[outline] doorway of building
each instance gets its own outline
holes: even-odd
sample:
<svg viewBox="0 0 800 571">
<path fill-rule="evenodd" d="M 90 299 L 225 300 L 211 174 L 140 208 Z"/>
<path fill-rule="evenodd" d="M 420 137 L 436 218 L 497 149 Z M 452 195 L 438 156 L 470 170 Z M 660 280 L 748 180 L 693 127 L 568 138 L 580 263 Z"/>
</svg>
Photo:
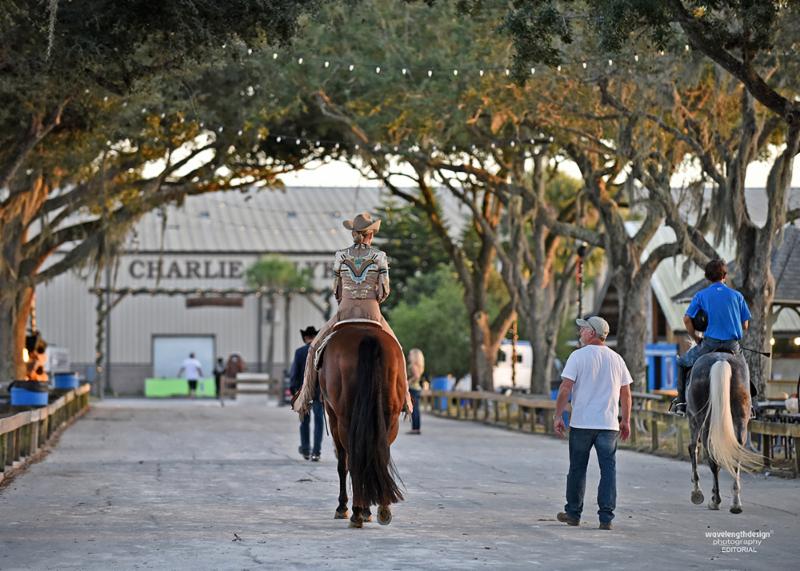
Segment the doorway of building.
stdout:
<svg viewBox="0 0 800 571">
<path fill-rule="evenodd" d="M 205 377 L 212 377 L 215 355 L 215 335 L 154 335 L 152 345 L 153 378 L 174 378 L 179 370 L 184 359 L 192 352 L 200 362 Z"/>
</svg>

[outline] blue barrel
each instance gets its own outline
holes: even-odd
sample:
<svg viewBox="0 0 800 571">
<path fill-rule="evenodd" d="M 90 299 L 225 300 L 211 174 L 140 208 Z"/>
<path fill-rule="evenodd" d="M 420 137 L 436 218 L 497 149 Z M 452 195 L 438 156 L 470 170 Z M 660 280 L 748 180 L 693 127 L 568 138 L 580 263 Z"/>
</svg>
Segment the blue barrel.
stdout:
<svg viewBox="0 0 800 571">
<path fill-rule="evenodd" d="M 46 406 L 48 403 L 49 395 L 48 384 L 44 382 L 16 381 L 12 385 L 10 391 L 10 402 L 11 406 Z"/>
<path fill-rule="evenodd" d="M 78 374 L 74 372 L 60 372 L 54 374 L 54 389 L 73 389 L 78 388 L 79 384 Z"/>
<path fill-rule="evenodd" d="M 448 391 L 452 389 L 455 383 L 455 378 L 448 376 L 441 376 L 435 377 L 431 380 L 431 391 Z M 441 410 L 447 410 L 447 399 L 439 397 L 434 399 L 434 409 Z"/>
</svg>

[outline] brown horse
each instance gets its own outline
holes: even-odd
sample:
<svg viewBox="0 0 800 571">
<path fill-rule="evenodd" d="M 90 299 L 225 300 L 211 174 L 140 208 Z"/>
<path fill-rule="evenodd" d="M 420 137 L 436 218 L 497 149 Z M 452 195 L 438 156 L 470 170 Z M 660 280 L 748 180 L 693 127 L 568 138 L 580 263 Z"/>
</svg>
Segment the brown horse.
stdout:
<svg viewBox="0 0 800 571">
<path fill-rule="evenodd" d="M 378 505 L 378 523 L 388 525 L 392 518 L 390 504 L 401 501 L 403 497 L 396 481 L 397 476 L 390 454 L 390 446 L 398 434 L 400 414 L 405 401 L 404 356 L 396 340 L 379 327 L 366 324 L 347 324 L 339 327 L 325 348 L 319 378 L 337 454 L 340 485 L 339 503 L 334 518 L 343 519 L 348 516 L 347 473 L 350 473 L 353 496 L 353 511 L 349 526 L 361 528 L 364 521 L 371 521 L 370 505 Z"/>
</svg>

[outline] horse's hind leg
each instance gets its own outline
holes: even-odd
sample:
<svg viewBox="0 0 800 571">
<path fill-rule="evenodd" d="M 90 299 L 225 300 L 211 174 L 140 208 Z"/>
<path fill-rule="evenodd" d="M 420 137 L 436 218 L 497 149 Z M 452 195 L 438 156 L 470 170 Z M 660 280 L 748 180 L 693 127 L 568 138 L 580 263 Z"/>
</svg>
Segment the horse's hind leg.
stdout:
<svg viewBox="0 0 800 571">
<path fill-rule="evenodd" d="M 693 504 L 698 505 L 703 503 L 704 497 L 699 485 L 699 477 L 697 469 L 698 462 L 699 450 L 697 435 L 693 433 L 693 438 L 692 442 L 689 446 L 689 453 L 692 464 L 692 476 L 691 480 L 693 485 L 693 490 L 691 494 L 691 500 Z"/>
<path fill-rule="evenodd" d="M 720 467 L 713 459 L 709 457 L 709 463 L 713 476 L 713 480 L 712 497 L 708 504 L 708 508 L 712 510 L 718 510 L 721 503 L 721 499 L 719 491 L 719 477 Z"/>
<path fill-rule="evenodd" d="M 364 519 L 363 508 L 353 505 L 353 513 L 350 519 L 350 524 L 349 524 L 351 528 L 363 528 Z"/>
<path fill-rule="evenodd" d="M 741 465 L 737 464 L 735 472 L 733 475 L 733 485 L 732 489 L 733 493 L 733 502 L 729 512 L 736 514 L 742 513 L 742 509 L 740 497 L 741 486 L 740 477 L 740 466 Z"/>
<path fill-rule="evenodd" d="M 392 520 L 392 515 L 390 507 L 387 505 L 381 505 L 378 509 L 377 516 L 379 524 L 384 525 L 388 525 Z"/>
<path fill-rule="evenodd" d="M 349 516 L 348 509 L 347 480 L 347 452 L 341 444 L 341 440 L 339 436 L 339 424 L 335 416 L 329 411 L 330 426 L 331 434 L 333 437 L 337 459 L 337 467 L 340 485 L 340 490 L 338 500 L 338 506 L 335 512 L 334 519 L 345 519 Z"/>
</svg>

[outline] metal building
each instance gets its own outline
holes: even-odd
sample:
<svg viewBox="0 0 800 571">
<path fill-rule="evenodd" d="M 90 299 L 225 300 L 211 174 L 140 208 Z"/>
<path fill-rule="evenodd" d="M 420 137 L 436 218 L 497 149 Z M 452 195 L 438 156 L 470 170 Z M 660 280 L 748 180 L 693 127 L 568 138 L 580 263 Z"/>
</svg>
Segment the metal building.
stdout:
<svg viewBox="0 0 800 571">
<path fill-rule="evenodd" d="M 285 190 L 215 193 L 186 198 L 184 205 L 146 214 L 131 234 L 112 276 L 101 276 L 100 287 L 137 288 L 140 294 L 123 298 L 111 311 L 108 323 L 110 370 L 108 389 L 119 395 L 142 394 L 145 377 L 174 376 L 190 350 L 198 354 L 207 376 L 216 357 L 239 353 L 251 371 L 267 371 L 269 348 L 272 342 L 274 359 L 271 374 L 280 375 L 301 342 L 299 330 L 309 325 L 321 326 L 325 321 L 323 313 L 305 296 L 292 297 L 288 321 L 285 316 L 285 298 L 279 295 L 273 316 L 263 297 L 231 295 L 217 305 L 208 305 L 208 290 L 245 288 L 244 271 L 263 255 L 278 254 L 313 270 L 315 288 L 323 289 L 332 283 L 332 253 L 352 242 L 349 232 L 342 225 L 342 221 L 365 209 L 373 212 L 389 193 L 381 188 L 297 187 Z M 97 295 L 90 293 L 96 276 L 71 271 L 36 289 L 39 327 L 50 344 L 68 348 L 73 369 L 91 378 L 94 374 L 97 325 Z M 196 289 L 199 295 L 149 295 L 157 290 Z M 318 307 L 329 301 L 316 297 Z"/>
</svg>

